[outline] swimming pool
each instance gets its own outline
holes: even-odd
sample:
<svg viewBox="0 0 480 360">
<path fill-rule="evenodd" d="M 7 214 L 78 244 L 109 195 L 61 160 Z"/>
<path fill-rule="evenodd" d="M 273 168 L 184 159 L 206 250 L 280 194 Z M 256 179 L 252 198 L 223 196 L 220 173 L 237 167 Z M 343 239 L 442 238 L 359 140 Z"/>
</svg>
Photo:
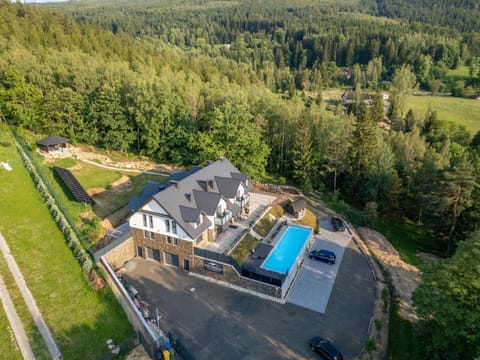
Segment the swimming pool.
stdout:
<svg viewBox="0 0 480 360">
<path fill-rule="evenodd" d="M 290 270 L 302 249 L 304 249 L 306 244 L 312 233 L 312 229 L 311 228 L 289 225 L 283 233 L 275 246 L 265 260 L 261 266 L 262 268 L 280 273 L 285 274 Z"/>
</svg>

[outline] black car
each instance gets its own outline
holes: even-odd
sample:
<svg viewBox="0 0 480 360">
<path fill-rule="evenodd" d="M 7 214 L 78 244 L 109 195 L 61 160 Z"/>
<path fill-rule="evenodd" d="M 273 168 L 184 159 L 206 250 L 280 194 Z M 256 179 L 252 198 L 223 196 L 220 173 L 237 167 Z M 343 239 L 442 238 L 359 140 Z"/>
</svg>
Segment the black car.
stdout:
<svg viewBox="0 0 480 360">
<path fill-rule="evenodd" d="M 334 252 L 328 250 L 322 249 L 318 250 L 314 250 L 309 253 L 309 258 L 312 259 L 328 263 L 333 265 L 336 261 L 336 256 Z"/>
<path fill-rule="evenodd" d="M 331 221 L 333 226 L 333 230 L 336 231 L 345 231 L 345 227 L 343 222 L 340 218 L 334 217 L 332 217 Z"/>
<path fill-rule="evenodd" d="M 343 360 L 343 355 L 327 340 L 323 338 L 318 336 L 311 339 L 309 342 L 311 349 L 319 354 L 326 359 L 333 360 Z"/>
</svg>

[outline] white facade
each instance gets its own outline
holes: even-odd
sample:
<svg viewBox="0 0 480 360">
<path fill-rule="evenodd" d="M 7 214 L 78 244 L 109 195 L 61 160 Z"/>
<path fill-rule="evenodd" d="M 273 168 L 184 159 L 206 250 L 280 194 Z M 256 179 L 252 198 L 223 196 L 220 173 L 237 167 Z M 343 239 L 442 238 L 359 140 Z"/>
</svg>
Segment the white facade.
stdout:
<svg viewBox="0 0 480 360">
<path fill-rule="evenodd" d="M 131 216 L 129 222 L 130 227 L 136 228 L 148 231 L 152 231 L 159 234 L 175 237 L 180 239 L 193 241 L 181 227 L 165 211 L 156 201 L 152 200 Z"/>
</svg>

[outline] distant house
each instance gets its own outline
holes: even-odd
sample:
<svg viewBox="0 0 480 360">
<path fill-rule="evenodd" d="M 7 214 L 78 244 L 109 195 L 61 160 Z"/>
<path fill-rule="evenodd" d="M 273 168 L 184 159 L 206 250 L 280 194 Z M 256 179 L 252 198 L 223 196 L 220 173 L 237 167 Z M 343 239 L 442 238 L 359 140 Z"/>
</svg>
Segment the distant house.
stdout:
<svg viewBox="0 0 480 360">
<path fill-rule="evenodd" d="M 342 101 L 343 105 L 347 105 L 355 103 L 357 98 L 356 93 L 354 90 L 348 90 L 343 93 L 342 97 Z M 360 95 L 360 101 L 366 104 L 370 104 L 372 103 L 372 99 L 370 94 L 366 92 L 362 92 Z"/>
<path fill-rule="evenodd" d="M 49 154 L 60 153 L 65 152 L 68 148 L 68 142 L 70 142 L 70 139 L 55 135 L 51 135 L 41 140 L 36 143 L 39 149 L 44 152 Z"/>
<path fill-rule="evenodd" d="M 296 217 L 300 218 L 304 216 L 307 206 L 306 198 L 300 197 L 293 202 L 287 205 L 287 211 Z"/>
</svg>

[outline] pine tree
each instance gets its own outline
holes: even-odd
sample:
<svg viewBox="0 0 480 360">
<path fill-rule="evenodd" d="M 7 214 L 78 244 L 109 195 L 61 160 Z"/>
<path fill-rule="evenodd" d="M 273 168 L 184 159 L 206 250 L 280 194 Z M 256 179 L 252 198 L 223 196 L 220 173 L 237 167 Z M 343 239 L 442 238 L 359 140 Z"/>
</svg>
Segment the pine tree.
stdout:
<svg viewBox="0 0 480 360">
<path fill-rule="evenodd" d="M 302 114 L 296 122 L 295 139 L 292 152 L 293 166 L 293 177 L 303 190 L 311 190 L 312 184 L 313 158 L 312 160 L 312 144 L 310 124 L 308 123 L 306 114 Z"/>
</svg>

